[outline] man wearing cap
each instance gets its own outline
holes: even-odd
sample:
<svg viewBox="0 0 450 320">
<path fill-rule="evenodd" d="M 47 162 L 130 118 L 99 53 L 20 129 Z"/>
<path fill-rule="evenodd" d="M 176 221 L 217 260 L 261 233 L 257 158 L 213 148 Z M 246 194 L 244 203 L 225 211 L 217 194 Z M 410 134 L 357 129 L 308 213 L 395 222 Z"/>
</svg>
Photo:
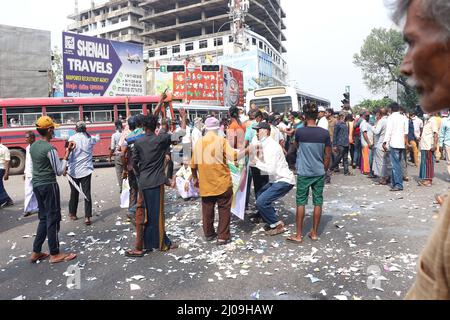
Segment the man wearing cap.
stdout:
<svg viewBox="0 0 450 320">
<path fill-rule="evenodd" d="M 284 222 L 278 218 L 273 203 L 283 197 L 291 191 L 295 184 L 295 176 L 289 168 L 281 145 L 271 137 L 271 132 L 272 126 L 265 122 L 262 122 L 253 128 L 257 131 L 257 136 L 258 142 L 257 147 L 262 149 L 260 153 L 256 153 L 255 162 L 256 167 L 269 176 L 269 183 L 264 186 L 259 192 L 256 203 L 256 206 L 263 219 L 266 223 L 266 234 L 272 236 L 280 234 L 286 231 Z"/>
<path fill-rule="evenodd" d="M 232 201 L 233 193 L 231 175 L 227 161 L 237 161 L 238 157 L 237 151 L 233 149 L 225 138 L 219 136 L 220 123 L 218 119 L 211 117 L 205 121 L 205 128 L 206 132 L 205 136 L 200 139 L 194 147 L 191 163 L 192 173 L 195 187 L 199 188 L 202 201 L 202 211 L 203 229 L 205 237 L 207 241 L 212 241 L 218 238 L 217 245 L 223 245 L 231 242 L 230 226 Z M 218 204 L 219 222 L 217 233 L 214 227 L 215 205 Z"/>
<path fill-rule="evenodd" d="M 92 211 L 91 186 L 91 177 L 94 170 L 93 165 L 93 148 L 100 140 L 100 135 L 92 136 L 87 132 L 86 122 L 80 121 L 76 125 L 76 134 L 69 138 L 69 142 L 74 142 L 77 147 L 71 154 L 68 160 L 68 174 L 79 188 L 81 186 L 82 191 L 86 197 L 84 200 L 85 216 L 85 225 L 91 225 Z M 69 203 L 69 217 L 73 220 L 77 220 L 77 211 L 79 196 L 79 192 L 72 183 L 69 183 L 71 191 Z"/>
<path fill-rule="evenodd" d="M 326 116 L 326 110 L 323 106 L 319 106 L 318 109 L 318 121 L 317 126 L 324 129 L 328 131 L 329 129 L 329 124 L 328 120 Z"/>
<path fill-rule="evenodd" d="M 56 176 L 61 176 L 65 171 L 68 159 L 72 151 L 77 146 L 73 141 L 69 143 L 62 161 L 60 161 L 57 151 L 50 143 L 54 135 L 54 130 L 57 126 L 49 116 L 42 116 L 37 120 L 36 125 L 37 130 L 42 138 L 31 145 L 30 150 L 33 166 L 33 190 L 38 202 L 39 212 L 39 222 L 33 246 L 33 252 L 30 259 L 32 263 L 48 258 L 49 254 L 42 252 L 42 246 L 46 238 L 48 238 L 48 245 L 50 250 L 50 263 L 57 263 L 72 260 L 76 258 L 76 254 L 72 253 L 60 253 L 58 233 L 60 229 L 61 214 L 60 201 L 60 193 L 58 184 L 56 180 Z"/>
</svg>

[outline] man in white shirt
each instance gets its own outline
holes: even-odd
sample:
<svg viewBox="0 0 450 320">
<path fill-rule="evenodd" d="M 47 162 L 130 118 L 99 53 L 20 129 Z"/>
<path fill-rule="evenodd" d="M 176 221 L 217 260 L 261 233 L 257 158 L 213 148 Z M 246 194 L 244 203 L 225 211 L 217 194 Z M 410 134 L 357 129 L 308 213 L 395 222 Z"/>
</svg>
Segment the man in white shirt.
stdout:
<svg viewBox="0 0 450 320">
<path fill-rule="evenodd" d="M 9 179 L 9 171 L 10 153 L 9 149 L 1 143 L 1 136 L 0 138 L 0 208 L 3 208 L 14 205 L 13 201 L 11 199 L 7 193 L 4 187 L 3 180 L 6 181 Z"/>
<path fill-rule="evenodd" d="M 26 217 L 39 212 L 38 203 L 35 195 L 33 191 L 32 177 L 33 171 L 33 166 L 31 157 L 30 150 L 31 145 L 35 142 L 35 135 L 32 131 L 28 131 L 25 135 L 26 140 L 28 144 L 26 148 L 26 155 L 24 175 L 25 189 L 24 212 L 23 216 Z"/>
<path fill-rule="evenodd" d="M 326 110 L 324 107 L 320 106 L 319 105 L 318 110 L 319 113 L 318 118 L 319 120 L 317 126 L 322 128 L 328 131 L 329 129 L 329 125 L 328 120 L 326 117 Z"/>
<path fill-rule="evenodd" d="M 403 157 L 408 143 L 408 124 L 404 117 L 400 112 L 400 106 L 396 103 L 394 103 L 389 106 L 393 113 L 388 118 L 386 128 L 386 132 L 383 144 L 383 149 L 387 152 L 389 149 L 392 166 L 392 186 L 391 191 L 403 191 L 403 173 L 401 165 L 401 161 L 404 161 Z"/>
<path fill-rule="evenodd" d="M 373 149 L 374 155 L 373 159 L 374 161 L 373 166 L 373 170 L 375 175 L 380 177 L 379 184 L 382 185 L 386 185 L 390 179 L 391 170 L 390 165 L 389 153 L 383 150 L 383 144 L 386 132 L 387 120 L 388 119 L 387 112 L 386 108 L 381 108 L 377 113 L 377 122 L 374 128 L 373 134 L 374 132 L 376 142 Z"/>
<path fill-rule="evenodd" d="M 199 189 L 195 188 L 193 178 L 192 171 L 190 167 L 190 160 L 186 156 L 183 160 L 183 164 L 176 174 L 176 179 L 174 179 L 172 183 L 172 187 L 176 187 L 180 195 L 184 200 L 188 200 L 192 198 L 199 198 Z"/>
<path fill-rule="evenodd" d="M 373 147 L 373 131 L 372 127 L 369 123 L 370 116 L 370 112 L 366 111 L 363 116 L 363 119 L 360 125 L 361 143 L 362 147 L 361 156 L 362 154 L 361 167 L 361 173 L 368 176 L 371 172 L 370 159 L 370 154 Z"/>
<path fill-rule="evenodd" d="M 255 163 L 257 168 L 269 176 L 269 182 L 259 191 L 256 202 L 256 206 L 263 219 L 266 223 L 266 234 L 271 236 L 286 232 L 284 222 L 279 219 L 273 206 L 273 202 L 279 200 L 291 191 L 295 184 L 295 176 L 289 168 L 284 154 L 280 144 L 273 140 L 270 135 L 271 131 L 271 127 L 267 122 L 262 122 L 253 128 L 257 131 L 258 143 L 257 149 L 262 147 L 262 152 L 256 152 L 256 159 Z"/>
<path fill-rule="evenodd" d="M 203 133 L 203 122 L 201 118 L 196 118 L 194 122 L 194 127 L 192 131 L 191 137 L 192 147 L 195 148 L 195 146 L 198 140 L 203 137 L 202 131 Z"/>
</svg>

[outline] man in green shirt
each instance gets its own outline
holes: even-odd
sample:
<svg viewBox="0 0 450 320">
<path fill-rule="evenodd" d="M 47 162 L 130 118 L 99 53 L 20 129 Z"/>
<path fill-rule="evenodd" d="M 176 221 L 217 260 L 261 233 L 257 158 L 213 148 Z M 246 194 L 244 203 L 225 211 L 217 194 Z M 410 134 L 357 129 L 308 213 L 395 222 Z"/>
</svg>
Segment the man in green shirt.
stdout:
<svg viewBox="0 0 450 320">
<path fill-rule="evenodd" d="M 66 262 L 76 258 L 76 254 L 72 253 L 60 253 L 58 234 L 60 227 L 61 215 L 59 187 L 56 180 L 56 176 L 61 176 L 65 171 L 67 164 L 67 160 L 71 152 L 75 147 L 75 143 L 71 142 L 69 143 L 62 161 L 60 161 L 57 151 L 50 143 L 54 135 L 54 130 L 57 126 L 49 116 L 41 116 L 36 123 L 36 128 L 42 138 L 31 145 L 30 152 L 33 165 L 33 175 L 32 179 L 34 192 L 38 202 L 39 212 L 39 222 L 33 246 L 33 252 L 30 259 L 32 263 L 48 258 L 50 256 L 50 263 Z M 42 252 L 42 245 L 48 237 L 48 245 L 50 250 L 50 254 Z"/>
</svg>

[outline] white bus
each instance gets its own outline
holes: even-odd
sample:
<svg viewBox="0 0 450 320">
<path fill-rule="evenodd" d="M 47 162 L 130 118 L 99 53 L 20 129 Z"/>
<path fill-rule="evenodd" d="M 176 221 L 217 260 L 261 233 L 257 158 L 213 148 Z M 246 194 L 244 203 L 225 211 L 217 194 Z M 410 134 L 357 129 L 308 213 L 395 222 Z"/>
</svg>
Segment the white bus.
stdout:
<svg viewBox="0 0 450 320">
<path fill-rule="evenodd" d="M 250 105 L 255 104 L 260 109 L 264 109 L 268 112 L 280 113 L 280 114 L 291 111 L 301 112 L 304 104 L 309 102 L 313 102 L 317 104 L 317 106 L 322 106 L 328 109 L 331 105 L 329 100 L 299 91 L 293 87 L 283 86 L 278 86 L 276 87 L 270 87 L 253 90 L 248 92 L 246 96 L 246 107 L 247 113 L 250 109 Z"/>
</svg>

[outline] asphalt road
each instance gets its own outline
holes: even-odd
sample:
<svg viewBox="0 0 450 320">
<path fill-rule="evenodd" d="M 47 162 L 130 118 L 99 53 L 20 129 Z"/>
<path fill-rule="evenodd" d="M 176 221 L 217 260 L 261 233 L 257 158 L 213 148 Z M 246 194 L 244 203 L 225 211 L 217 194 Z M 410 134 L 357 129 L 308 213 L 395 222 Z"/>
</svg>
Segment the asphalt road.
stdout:
<svg viewBox="0 0 450 320">
<path fill-rule="evenodd" d="M 23 183 L 20 176 L 11 177 L 5 187 L 17 205 L 0 211 L 0 299 L 22 298 L 27 299 L 187 299 L 246 300 L 257 299 L 402 299 L 414 280 L 417 258 L 437 219 L 437 205 L 433 204 L 434 193 L 448 191 L 446 165 L 441 162 L 437 167 L 437 176 L 433 188 L 418 187 L 415 181 L 406 183 L 404 192 L 392 193 L 388 187 L 377 186 L 369 179 L 359 174 L 353 177 L 345 177 L 340 174 L 333 176 L 332 184 L 326 187 L 324 212 L 320 230 L 320 240 L 314 243 L 306 237 L 303 245 L 285 243 L 288 233 L 273 237 L 266 236 L 262 231 L 263 226 L 233 218 L 232 225 L 233 243 L 223 248 L 203 241 L 199 201 L 182 201 L 171 189 L 166 192 L 166 229 L 170 237 L 181 244 L 181 248 L 172 252 L 153 252 L 142 258 L 134 259 L 126 258 L 123 251 L 134 244 L 134 227 L 125 221 L 125 211 L 119 208 L 119 197 L 114 168 L 96 168 L 93 180 L 94 217 L 92 226 L 86 227 L 81 219 L 74 222 L 68 219 L 69 186 L 66 180 L 59 178 L 63 218 L 60 235 L 61 247 L 78 253 L 78 259 L 72 262 L 53 265 L 46 261 L 34 265 L 28 262 L 37 225 L 37 216 L 21 218 L 23 207 Z M 295 226 L 295 188 L 288 196 L 276 205 L 291 231 Z M 68 288 L 68 267 L 76 264 L 80 274 L 80 288 Z M 305 232 L 311 227 L 311 206 L 305 224 Z M 411 179 L 417 179 L 418 169 L 409 167 Z M 80 201 L 79 216 L 84 207 Z"/>
</svg>

